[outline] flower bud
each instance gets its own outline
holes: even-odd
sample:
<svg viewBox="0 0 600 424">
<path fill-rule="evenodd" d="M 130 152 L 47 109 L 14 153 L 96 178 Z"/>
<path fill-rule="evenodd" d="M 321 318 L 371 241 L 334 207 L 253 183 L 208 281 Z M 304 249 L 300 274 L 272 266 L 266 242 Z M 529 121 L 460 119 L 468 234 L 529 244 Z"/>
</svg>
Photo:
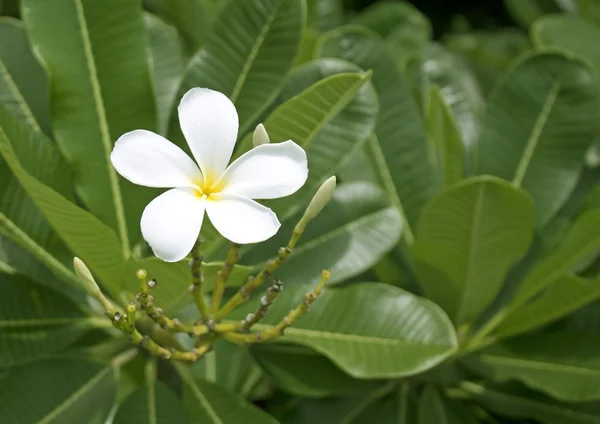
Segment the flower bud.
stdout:
<svg viewBox="0 0 600 424">
<path fill-rule="evenodd" d="M 309 221 L 315 218 L 323 209 L 327 205 L 331 199 L 335 190 L 336 184 L 336 177 L 332 176 L 323 183 L 319 188 L 309 204 L 303 216 L 296 226 L 296 231 L 302 232 Z"/>
<path fill-rule="evenodd" d="M 74 257 L 73 264 L 75 272 L 77 276 L 84 286 L 86 291 L 92 296 L 96 298 L 101 294 L 100 288 L 95 281 L 90 271 L 82 260 L 77 257 Z"/>
<path fill-rule="evenodd" d="M 270 143 L 270 139 L 266 130 L 263 124 L 261 123 L 260 125 L 259 123 L 253 133 L 253 139 L 252 137 L 253 146 L 256 147 L 263 144 L 267 144 Z"/>
</svg>

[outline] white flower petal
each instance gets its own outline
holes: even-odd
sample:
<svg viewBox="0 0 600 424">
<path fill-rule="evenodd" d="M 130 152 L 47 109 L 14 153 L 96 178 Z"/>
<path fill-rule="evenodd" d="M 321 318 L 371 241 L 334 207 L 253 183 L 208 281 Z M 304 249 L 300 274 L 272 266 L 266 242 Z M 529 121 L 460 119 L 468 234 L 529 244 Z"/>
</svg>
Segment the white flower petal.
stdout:
<svg viewBox="0 0 600 424">
<path fill-rule="evenodd" d="M 177 146 L 161 136 L 147 130 L 135 130 L 120 137 L 115 144 L 110 157 L 112 164 L 119 174 L 133 183 L 144 186 L 161 188 L 182 187 L 193 187 L 195 182 L 202 181 L 202 175 L 198 167 L 190 157 Z"/>
<path fill-rule="evenodd" d="M 205 202 L 196 196 L 193 189 L 176 188 L 162 194 L 149 203 L 142 214 L 141 223 L 141 230 L 145 240 L 149 243 L 155 255 L 166 262 L 175 262 L 181 260 L 189 253 L 198 237 L 204 216 Z"/>
<path fill-rule="evenodd" d="M 307 159 L 306 153 L 299 145 L 289 140 L 284 142 L 275 144 L 264 144 L 254 148 L 240 157 L 227 168 L 221 179 L 223 183 L 223 192 L 232 194 L 236 194 L 253 199 L 272 199 L 291 195 L 304 185 L 308 176 Z"/>
<path fill-rule="evenodd" d="M 219 233 L 229 240 L 235 243 L 244 244 L 255 243 L 263 241 L 275 235 L 281 225 L 278 220 L 274 212 L 268 208 L 250 199 L 241 196 L 222 193 L 217 194 L 213 194 L 206 203 L 206 211 L 213 225 Z"/>
<path fill-rule="evenodd" d="M 227 166 L 231 157 L 238 133 L 238 116 L 234 105 L 225 95 L 219 92 L 203 88 L 193 88 L 184 95 L 179 105 L 178 110 L 181 129 L 194 156 L 207 180 L 212 183 L 216 181 Z"/>
</svg>

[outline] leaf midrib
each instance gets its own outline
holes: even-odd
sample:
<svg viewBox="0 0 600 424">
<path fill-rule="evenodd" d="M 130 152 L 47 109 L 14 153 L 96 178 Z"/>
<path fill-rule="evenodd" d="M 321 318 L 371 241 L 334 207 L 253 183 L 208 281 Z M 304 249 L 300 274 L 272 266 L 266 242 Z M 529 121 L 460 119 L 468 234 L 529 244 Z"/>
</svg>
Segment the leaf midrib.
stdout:
<svg viewBox="0 0 600 424">
<path fill-rule="evenodd" d="M 193 379 L 189 374 L 188 370 L 184 366 L 180 364 L 175 364 L 176 369 L 184 382 L 188 385 L 194 396 L 198 400 L 202 407 L 205 411 L 214 424 L 225 424 L 220 418 L 217 413 L 212 407 L 210 403 L 202 393 Z"/>
<path fill-rule="evenodd" d="M 25 100 L 17 85 L 1 59 L 0 62 L 0 75 L 2 75 L 14 97 L 17 101 L 19 107 L 25 116 L 29 125 L 37 132 L 41 132 L 41 129 L 31 110 Z"/>
<path fill-rule="evenodd" d="M 88 317 L 82 316 L 83 317 L 63 318 L 39 318 L 8 320 L 4 320 L 0 319 L 0 329 L 7 328 L 39 327 L 46 326 L 59 326 L 68 324 L 79 323 L 85 323 L 89 322 Z"/>
<path fill-rule="evenodd" d="M 591 377 L 600 379 L 600 370 L 597 370 L 589 368 L 583 368 L 571 365 L 547 362 L 536 360 L 513 358 L 498 356 L 490 354 L 483 354 L 479 357 L 489 363 L 499 365 L 505 365 L 523 369 L 531 369 L 540 370 L 571 375 L 575 374 L 586 377 Z"/>
<path fill-rule="evenodd" d="M 127 230 L 123 201 L 118 179 L 116 172 L 112 166 L 109 159 L 112 148 L 109 128 L 96 66 L 94 58 L 92 46 L 83 8 L 82 0 L 73 0 L 75 5 L 77 19 L 80 31 L 88 74 L 95 106 L 96 115 L 98 122 L 101 140 L 105 155 L 104 159 L 107 167 L 108 174 L 119 238 L 122 244 L 124 257 L 129 257 L 129 240 Z"/>
<path fill-rule="evenodd" d="M 50 423 L 62 413 L 66 411 L 70 407 L 95 386 L 113 369 L 111 366 L 107 366 L 80 387 L 70 396 L 63 401 L 41 419 L 37 424 L 46 424 Z"/>
<path fill-rule="evenodd" d="M 547 121 L 556 102 L 562 85 L 562 78 L 558 78 L 552 85 L 541 111 L 540 114 L 536 120 L 534 127 L 526 144 L 525 149 L 517 167 L 512 183 L 517 187 L 521 187 L 521 185 L 526 173 Z"/>
</svg>

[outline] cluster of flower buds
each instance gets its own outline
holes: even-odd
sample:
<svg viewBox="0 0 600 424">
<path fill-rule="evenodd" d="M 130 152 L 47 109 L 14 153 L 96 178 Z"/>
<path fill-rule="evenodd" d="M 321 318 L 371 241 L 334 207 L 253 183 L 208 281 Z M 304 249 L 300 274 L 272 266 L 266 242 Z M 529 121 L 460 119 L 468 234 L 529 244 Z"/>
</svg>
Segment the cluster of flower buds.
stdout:
<svg viewBox="0 0 600 424">
<path fill-rule="evenodd" d="M 244 285 L 221 306 L 226 284 L 239 258 L 240 245 L 232 242 L 221 270 L 217 272 L 216 279 L 210 303 L 205 299 L 202 246 L 202 237 L 198 239 L 193 248 L 190 262 L 191 276 L 190 290 L 200 315 L 201 319 L 191 323 L 184 323 L 177 319 L 168 317 L 162 309 L 156 305 L 152 293 L 158 282 L 153 279 L 148 280 L 147 272 L 141 268 L 136 274 L 139 284 L 139 291 L 133 300 L 129 302 L 124 310 L 116 306 L 104 296 L 89 270 L 79 258 L 74 259 L 75 272 L 84 285 L 88 293 L 99 302 L 115 328 L 127 334 L 133 343 L 146 349 L 152 354 L 163 358 L 191 362 L 195 362 L 212 349 L 216 340 L 221 337 L 231 342 L 243 345 L 271 340 L 282 336 L 285 330 L 308 311 L 309 307 L 319 296 L 331 275 L 330 271 L 324 270 L 319 283 L 313 291 L 305 295 L 303 301 L 277 324 L 262 332 L 253 332 L 252 328 L 267 314 L 269 308 L 283 289 L 283 281 L 272 277 L 275 272 L 282 264 L 286 263 L 309 221 L 316 217 L 331 199 L 336 185 L 336 177 L 331 177 L 322 184 L 294 229 L 290 239 L 285 247 L 281 247 L 275 257 L 267 261 L 263 267 L 256 275 L 248 277 Z M 150 319 L 154 326 L 172 333 L 185 333 L 196 339 L 195 348 L 185 351 L 178 346 L 166 346 L 158 342 L 152 334 L 142 334 L 140 321 Z M 244 320 L 238 321 L 226 320 L 230 313 L 248 300 L 250 295 L 268 280 L 272 280 L 255 312 L 247 315 Z"/>
</svg>

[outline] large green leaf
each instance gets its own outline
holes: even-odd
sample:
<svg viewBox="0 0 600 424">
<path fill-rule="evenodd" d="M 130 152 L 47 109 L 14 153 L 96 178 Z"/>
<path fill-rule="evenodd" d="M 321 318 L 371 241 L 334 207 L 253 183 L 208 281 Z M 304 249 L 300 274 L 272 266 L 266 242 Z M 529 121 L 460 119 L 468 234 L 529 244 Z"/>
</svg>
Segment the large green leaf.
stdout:
<svg viewBox="0 0 600 424">
<path fill-rule="evenodd" d="M 470 324 L 487 308 L 497 295 L 510 268 L 526 254 L 533 236 L 534 208 L 531 199 L 523 190 L 517 189 L 499 179 L 485 176 L 470 179 L 454 186 L 437 196 L 424 208 L 419 221 L 414 251 L 419 278 L 426 294 L 446 310 L 456 325 Z"/>
<path fill-rule="evenodd" d="M 175 28 L 165 23 L 161 19 L 147 12 L 144 16 L 145 25 L 149 35 L 150 43 L 150 54 L 152 65 L 152 74 L 158 112 L 158 125 L 159 133 L 163 135 L 167 134 L 169 123 L 183 73 L 185 62 L 180 38 Z"/>
<path fill-rule="evenodd" d="M 538 17 L 550 13 L 558 12 L 561 10 L 558 6 L 559 1 L 555 0 L 504 0 L 505 6 L 515 21 L 525 28 L 529 27 Z"/>
<path fill-rule="evenodd" d="M 434 146 L 438 167 L 442 169 L 445 185 L 448 186 L 460 181 L 464 178 L 464 165 L 465 159 L 462 141 L 453 113 L 443 96 L 442 91 L 439 87 L 434 86 L 430 89 L 427 103 L 426 112 L 429 133 Z"/>
<path fill-rule="evenodd" d="M 158 15 L 177 28 L 187 43 L 189 51 L 194 52 L 203 45 L 211 31 L 218 14 L 226 2 L 214 0 L 155 0 Z"/>
<path fill-rule="evenodd" d="M 437 389 L 431 385 L 427 385 L 421 393 L 418 404 L 418 424 L 478 424 L 480 421 L 464 406 L 456 402 L 451 401 L 442 397 Z"/>
<path fill-rule="evenodd" d="M 412 375 L 426 370 L 441 362 L 455 351 L 457 342 L 451 323 L 442 310 L 432 302 L 391 286 L 379 283 L 360 283 L 341 288 L 327 289 L 313 305 L 308 313 L 287 329 L 281 341 L 305 345 L 326 356 L 346 373 L 357 378 L 388 378 Z M 302 302 L 304 294 L 312 290 L 312 286 L 287 287 L 272 305 L 268 316 L 254 327 L 261 331 L 272 327 L 291 309 Z M 250 302 L 233 313 L 232 317 L 242 318 L 257 307 L 254 302 Z"/>
<path fill-rule="evenodd" d="M 3 294 L 0 298 L 0 363 L 2 367 L 9 367 L 19 363 L 28 362 L 56 352 L 60 352 L 80 337 L 85 330 L 91 326 L 91 320 L 81 312 L 77 306 L 59 294 L 36 284 L 24 277 L 17 275 L 0 274 L 0 290 Z"/>
<path fill-rule="evenodd" d="M 559 332 L 560 333 L 541 334 L 522 337 L 502 344 L 493 346 L 467 359 L 467 364 L 492 379 L 497 381 L 512 380 L 519 380 L 531 388 L 544 392 L 560 400 L 574 402 L 582 402 L 600 399 L 600 358 L 597 353 L 600 340 L 597 335 L 583 333 Z"/>
<path fill-rule="evenodd" d="M 277 421 L 266 413 L 255 406 L 246 402 L 238 395 L 228 391 L 220 386 L 208 382 L 203 380 L 194 380 L 188 370 L 178 364 L 178 370 L 185 385 L 183 395 L 184 403 L 190 412 L 192 424 L 236 424 L 240 423 L 249 424 L 277 424 Z"/>
<path fill-rule="evenodd" d="M 114 141 L 124 133 L 139 128 L 153 130 L 157 127 L 156 110 L 148 60 L 148 38 L 144 27 L 142 0 L 61 0 L 50 2 L 40 2 L 36 0 L 22 0 L 22 13 L 33 48 L 45 67 L 50 79 L 50 108 L 57 142 L 73 167 L 77 193 L 90 211 L 117 232 L 123 245 L 122 251 L 128 253 L 131 243 L 139 239 L 139 218 L 153 191 L 133 185 L 118 177 L 110 162 L 109 157 Z"/>
<path fill-rule="evenodd" d="M 136 391 L 126 398 L 119 408 L 113 422 L 115 424 L 185 424 L 190 422 L 188 411 L 184 407 L 180 398 L 166 385 L 159 381 L 152 381 Z"/>
<path fill-rule="evenodd" d="M 0 103 L 14 116 L 22 122 L 26 123 L 36 130 L 50 134 L 50 120 L 48 107 L 47 86 L 47 80 L 41 67 L 36 61 L 30 48 L 22 22 L 11 18 L 0 18 L 0 37 L 3 41 L 0 45 Z"/>
<path fill-rule="evenodd" d="M 521 419 L 525 418 L 534 419 L 545 424 L 600 424 L 600 408 L 597 403 L 591 404 L 559 403 L 545 397 L 514 388 L 510 390 L 490 388 L 471 382 L 465 382 L 460 385 L 468 400 L 476 402 L 501 415 Z"/>
<path fill-rule="evenodd" d="M 104 365 L 79 359 L 55 359 L 42 361 L 11 369 L 0 377 L 0 407 L 3 424 L 42 424 L 75 423 L 98 424 L 104 423 L 109 413 L 116 395 L 116 369 L 111 365 Z"/>
<path fill-rule="evenodd" d="M 596 209 L 583 214 L 571 228 L 560 245 L 532 268 L 520 285 L 508 308 L 512 310 L 524 304 L 545 289 L 549 288 L 567 273 L 577 270 L 582 263 L 589 263 L 590 258 L 596 258 L 600 250 L 600 210 Z"/>
<path fill-rule="evenodd" d="M 600 282 L 592 281 L 573 275 L 564 275 L 551 284 L 548 288 L 511 312 L 503 319 L 494 334 L 495 338 L 504 338 L 529 331 L 547 324 L 565 316 L 579 309 L 588 304 L 600 299 Z"/>
<path fill-rule="evenodd" d="M 121 246 L 116 234 L 109 228 L 88 212 L 68 200 L 59 193 L 41 182 L 27 171 L 12 145 L 17 146 L 23 138 L 13 138 L 12 143 L 7 138 L 7 134 L 0 128 L 0 153 L 12 171 L 15 176 L 53 228 L 60 236 L 72 252 L 81 258 L 109 289 L 115 294 L 122 284 L 124 265 Z M 48 259 L 47 263 L 67 275 L 71 275 L 71 271 L 64 271 L 64 267 L 57 266 L 54 261 Z M 39 252 L 35 249 L 31 252 L 39 255 L 40 259 L 46 259 L 45 251 Z M 28 149 L 29 154 L 34 153 L 39 152 Z M 75 280 L 69 277 L 69 282 Z"/>
<path fill-rule="evenodd" d="M 264 110 L 275 97 L 283 84 L 286 75 L 293 65 L 302 34 L 305 18 L 304 3 L 300 0 L 250 0 L 242 2 L 232 0 L 225 7 L 208 38 L 204 47 L 190 60 L 180 90 L 180 95 L 193 87 L 207 87 L 221 92 L 228 96 L 235 105 L 239 116 L 239 134 L 243 135 L 260 116 Z"/>
<path fill-rule="evenodd" d="M 312 350 L 292 344 L 257 344 L 252 347 L 251 352 L 268 377 L 273 380 L 280 389 L 292 394 L 299 396 L 320 398 L 337 395 L 343 395 L 355 392 L 364 392 L 374 390 L 381 385 L 381 381 L 368 381 L 355 379 L 342 372 L 332 361 Z"/>
<path fill-rule="evenodd" d="M 388 205 L 384 193 L 378 187 L 368 183 L 356 182 L 338 186 L 332 200 L 316 219 L 310 223 L 295 249 L 287 264 L 277 271 L 276 276 L 287 284 L 315 283 L 319 281 L 323 269 L 329 269 L 333 272 L 330 283 L 339 282 L 365 271 L 372 266 L 397 243 L 401 232 L 402 220 L 397 210 Z M 284 246 L 296 223 L 304 212 L 285 222 L 278 234 L 268 241 L 256 246 L 242 257 L 242 263 L 253 264 L 263 262 L 276 253 L 279 246 Z"/>
<path fill-rule="evenodd" d="M 498 176 L 512 182 L 515 186 L 525 188 L 532 196 L 536 206 L 536 223 L 542 227 L 554 216 L 573 190 L 580 174 L 586 149 L 591 142 L 600 110 L 600 86 L 593 70 L 581 62 L 558 53 L 527 54 L 506 76 L 491 97 L 483 116 L 478 151 L 478 173 Z"/>
<path fill-rule="evenodd" d="M 377 170 L 392 204 L 400 210 L 405 217 L 404 234 L 406 241 L 412 241 L 412 228 L 415 224 L 421 208 L 436 192 L 441 185 L 441 174 L 437 171 L 429 149 L 426 129 L 408 85 L 397 69 L 384 41 L 361 27 L 344 27 L 326 34 L 322 42 L 320 55 L 345 58 L 364 69 L 373 69 L 373 84 L 379 96 L 380 112 L 375 132 L 377 136 L 369 144 L 377 163 Z"/>
<path fill-rule="evenodd" d="M 600 71 L 600 48 L 593 43 L 582 42 L 582 40 L 592 40 L 600 37 L 600 28 L 593 24 L 583 19 L 574 16 L 562 15 L 556 15 L 552 16 L 546 16 L 536 21 L 531 31 L 533 43 L 538 47 L 557 47 L 575 55 L 588 60 Z"/>
</svg>

